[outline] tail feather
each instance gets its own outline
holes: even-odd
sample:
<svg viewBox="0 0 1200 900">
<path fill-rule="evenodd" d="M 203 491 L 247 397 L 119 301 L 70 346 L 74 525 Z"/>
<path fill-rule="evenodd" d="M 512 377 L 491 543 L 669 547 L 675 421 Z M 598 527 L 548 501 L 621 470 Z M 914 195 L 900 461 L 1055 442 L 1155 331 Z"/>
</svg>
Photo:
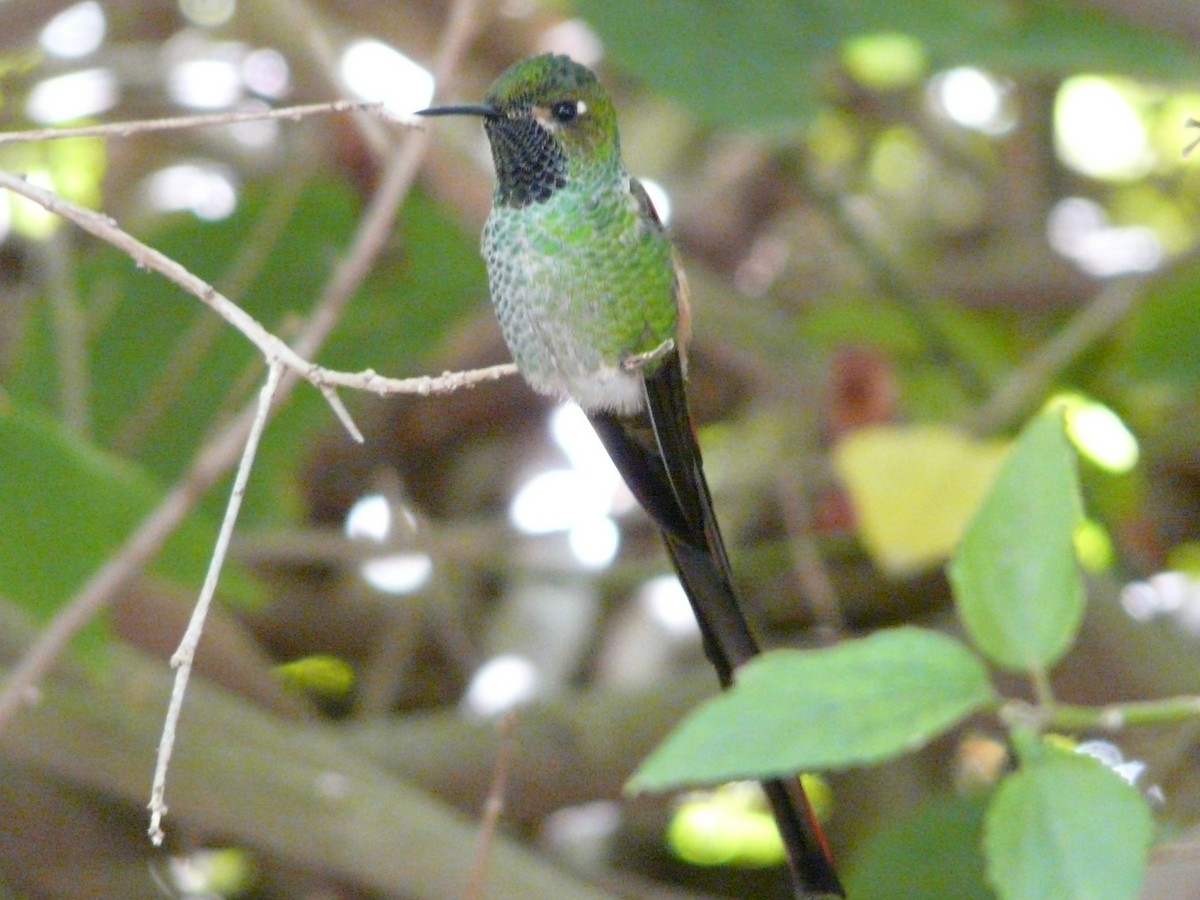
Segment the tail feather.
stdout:
<svg viewBox="0 0 1200 900">
<path fill-rule="evenodd" d="M 681 362 L 675 351 L 662 359 L 655 371 L 644 374 L 647 403 L 645 410 L 631 416 L 593 410 L 588 417 L 633 494 L 662 531 L 666 547 L 698 621 L 706 652 L 724 689 L 730 686 L 736 669 L 760 652 L 737 597 L 730 567 L 702 467 L 702 460 L 687 406 Z M 763 785 L 786 848 L 800 895 L 829 894 L 844 896 L 826 841 L 798 779 L 767 780 Z"/>
<path fill-rule="evenodd" d="M 762 787 L 768 799 L 789 857 L 789 864 L 795 880 L 805 894 L 846 896 L 833 864 L 831 851 L 806 794 L 797 778 L 763 781 Z"/>
</svg>

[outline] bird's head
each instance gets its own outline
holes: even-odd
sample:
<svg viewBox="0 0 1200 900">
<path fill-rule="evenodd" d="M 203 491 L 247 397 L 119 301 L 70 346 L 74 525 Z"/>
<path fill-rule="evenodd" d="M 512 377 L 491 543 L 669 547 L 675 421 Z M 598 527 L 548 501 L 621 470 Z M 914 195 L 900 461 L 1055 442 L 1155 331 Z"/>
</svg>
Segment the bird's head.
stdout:
<svg viewBox="0 0 1200 900">
<path fill-rule="evenodd" d="M 520 61 L 500 76 L 489 89 L 482 104 L 436 107 L 420 111 L 420 115 L 475 115 L 483 118 L 498 177 L 497 200 L 512 206 L 523 206 L 548 200 L 553 193 L 596 167 L 620 165 L 619 141 L 613 104 L 591 70 L 565 56 L 548 54 Z"/>
</svg>

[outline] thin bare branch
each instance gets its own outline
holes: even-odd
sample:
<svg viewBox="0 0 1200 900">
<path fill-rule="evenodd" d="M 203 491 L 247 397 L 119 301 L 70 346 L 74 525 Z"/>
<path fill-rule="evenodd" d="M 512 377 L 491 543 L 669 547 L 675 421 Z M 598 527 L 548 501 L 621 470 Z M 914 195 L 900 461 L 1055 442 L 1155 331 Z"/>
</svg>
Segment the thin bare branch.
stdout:
<svg viewBox="0 0 1200 900">
<path fill-rule="evenodd" d="M 111 217 L 85 209 L 46 189 L 6 172 L 0 171 L 0 186 L 27 198 L 125 252 L 139 265 L 158 272 L 196 296 L 255 344 L 268 359 L 279 359 L 282 363 L 309 378 L 314 366 L 301 358 L 288 346 L 237 305 L 179 263 L 140 241 L 119 227 Z M 361 443 L 363 437 L 340 402 L 330 401 L 335 413 L 355 439 Z M 328 400 L 331 395 L 323 391 Z"/>
<path fill-rule="evenodd" d="M 428 141 L 425 133 L 417 133 L 402 147 L 388 167 L 381 185 L 359 226 L 350 254 L 336 270 L 308 326 L 296 342 L 298 354 L 313 355 L 335 324 L 354 290 L 369 270 L 388 237 L 398 209 L 415 179 Z M 447 82 L 466 46 L 477 0 L 457 0 L 452 9 L 434 70 L 438 85 Z M 165 811 L 163 796 L 174 727 L 182 704 L 186 680 L 186 675 L 177 679 L 170 706 L 152 792 L 150 836 L 156 845 L 162 841 L 161 819 Z M 286 393 L 301 375 L 313 380 L 312 369 L 306 372 L 291 365 L 292 349 L 286 348 L 287 354 L 266 356 L 271 363 L 272 392 Z M 189 637 L 194 633 L 191 651 L 199 639 L 207 603 L 202 595 L 187 634 L 172 662 L 190 668 Z M 239 469 L 239 480 L 244 469 L 247 476 L 252 462 L 251 444 L 257 444 L 255 428 L 260 420 L 264 428 L 272 400 L 264 396 L 247 439 L 247 452 Z M 334 403 L 332 388 L 314 381 L 338 413 L 350 418 L 339 402 Z M 223 561 L 215 550 L 210 576 L 213 583 Z M 230 534 L 233 526 L 226 515 Z"/>
<path fill-rule="evenodd" d="M 160 824 L 166 813 L 165 794 L 166 776 L 175 740 L 177 726 L 196 651 L 224 563 L 258 448 L 283 371 L 283 364 L 273 360 L 269 365 L 267 379 L 260 393 L 254 418 L 245 444 L 202 589 L 179 647 L 171 659 L 176 675 L 159 745 L 149 807 L 152 815 L 148 833 L 155 846 L 161 845 L 164 835 Z"/>
<path fill-rule="evenodd" d="M 323 103 L 300 105 L 282 108 L 202 114 L 68 128 L 49 128 L 12 132 L 0 132 L 0 145 L 88 137 L 126 137 L 141 133 L 186 129 L 264 120 L 282 120 L 297 121 L 307 117 L 345 112 L 363 112 L 376 115 L 390 122 L 398 121 L 383 110 L 382 104 L 377 102 L 353 101 L 342 100 Z"/>
<path fill-rule="evenodd" d="M 333 389 L 338 386 L 367 391 L 380 395 L 399 394 L 427 395 L 450 392 L 515 373 L 515 366 L 507 364 L 480 370 L 402 379 L 381 377 L 372 370 L 355 373 L 328 370 L 303 358 L 234 302 L 178 262 L 142 242 L 118 226 L 112 218 L 78 206 L 50 191 L 4 171 L 0 171 L 0 186 L 31 200 L 125 252 L 139 265 L 160 273 L 199 299 L 251 341 L 269 359 L 278 359 L 280 363 L 320 389 L 337 417 L 356 441 L 362 442 L 362 435 Z"/>
<path fill-rule="evenodd" d="M 26 703 L 36 698 L 36 687 L 75 634 L 107 604 L 120 587 L 149 563 L 203 496 L 238 460 L 256 414 L 255 402 L 200 448 L 187 473 L 78 593 L 63 606 L 9 676 L 0 693 L 0 729 Z M 382 248 L 398 209 L 412 184 L 427 143 L 423 132 L 415 131 L 395 153 L 363 217 L 348 253 L 329 281 L 293 348 L 301 358 L 315 355 L 338 320 L 342 309 Z M 467 41 L 478 0 L 456 0 L 434 70 L 438 85 L 448 85 Z M 282 405 L 300 378 L 293 368 L 282 374 L 275 402 Z M 86 216 L 105 218 L 84 210 Z"/>
<path fill-rule="evenodd" d="M 505 363 L 478 369 L 452 372 L 448 370 L 437 376 L 421 376 L 406 378 L 393 378 L 382 376 L 370 369 L 355 373 L 343 372 L 315 367 L 311 374 L 311 379 L 320 386 L 334 386 L 369 392 L 382 396 L 401 394 L 413 394 L 421 396 L 449 393 L 516 374 L 517 370 L 514 363 Z"/>
</svg>

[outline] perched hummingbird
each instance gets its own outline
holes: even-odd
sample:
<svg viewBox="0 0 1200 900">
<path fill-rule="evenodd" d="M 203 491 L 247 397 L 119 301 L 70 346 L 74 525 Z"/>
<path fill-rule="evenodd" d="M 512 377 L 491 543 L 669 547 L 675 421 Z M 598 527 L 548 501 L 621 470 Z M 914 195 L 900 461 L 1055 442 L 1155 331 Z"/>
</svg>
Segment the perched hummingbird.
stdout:
<svg viewBox="0 0 1200 900">
<path fill-rule="evenodd" d="M 481 239 L 493 302 L 505 340 L 523 377 L 538 392 L 574 400 L 585 412 L 633 494 L 657 524 L 699 624 L 705 649 L 723 687 L 731 685 L 736 669 L 760 651 L 734 590 L 731 570 L 713 507 L 685 394 L 686 350 L 690 328 L 687 286 L 673 248 L 643 186 L 626 171 L 621 154 L 614 106 L 592 71 L 562 55 L 542 55 L 515 64 L 496 80 L 482 104 L 434 107 L 420 114 L 481 116 L 490 145 L 497 176 L 493 205 Z M 800 892 L 844 894 L 823 835 L 797 779 L 776 779 L 764 783 Z"/>
</svg>

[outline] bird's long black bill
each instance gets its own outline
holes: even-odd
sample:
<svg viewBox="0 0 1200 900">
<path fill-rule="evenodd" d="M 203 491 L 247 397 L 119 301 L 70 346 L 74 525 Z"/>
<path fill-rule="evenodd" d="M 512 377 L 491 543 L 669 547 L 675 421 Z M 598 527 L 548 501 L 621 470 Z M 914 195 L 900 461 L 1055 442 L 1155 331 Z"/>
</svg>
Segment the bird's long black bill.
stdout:
<svg viewBox="0 0 1200 900">
<path fill-rule="evenodd" d="M 646 410 L 628 417 L 605 412 L 591 412 L 588 417 L 633 494 L 660 528 L 668 551 L 700 626 L 706 653 L 715 668 L 722 687 L 730 687 L 736 668 L 760 652 L 733 588 L 732 574 L 703 472 L 701 454 L 687 407 L 683 372 L 677 352 L 672 352 L 650 373 L 645 374 Z M 775 779 L 762 783 L 788 853 L 790 865 L 801 896 L 844 895 L 827 843 L 798 779 Z"/>
<path fill-rule="evenodd" d="M 431 107 L 417 111 L 415 115 L 428 116 L 451 116 L 460 115 L 477 116 L 485 118 L 495 118 L 502 114 L 495 107 L 485 104 L 468 104 L 464 105 L 454 105 Z"/>
</svg>

